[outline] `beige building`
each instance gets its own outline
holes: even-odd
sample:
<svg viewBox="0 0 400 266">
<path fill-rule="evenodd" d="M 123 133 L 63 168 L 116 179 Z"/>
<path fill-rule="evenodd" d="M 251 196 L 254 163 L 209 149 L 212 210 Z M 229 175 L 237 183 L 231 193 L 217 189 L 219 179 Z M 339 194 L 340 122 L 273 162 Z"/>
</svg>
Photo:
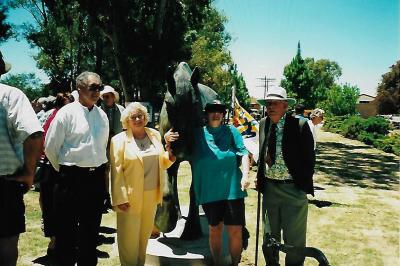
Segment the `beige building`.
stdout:
<svg viewBox="0 0 400 266">
<path fill-rule="evenodd" d="M 360 114 L 363 118 L 368 118 L 368 117 L 377 115 L 378 108 L 374 100 L 375 100 L 375 97 L 370 95 L 364 94 L 360 94 L 359 97 L 356 107 L 356 109 Z"/>
</svg>

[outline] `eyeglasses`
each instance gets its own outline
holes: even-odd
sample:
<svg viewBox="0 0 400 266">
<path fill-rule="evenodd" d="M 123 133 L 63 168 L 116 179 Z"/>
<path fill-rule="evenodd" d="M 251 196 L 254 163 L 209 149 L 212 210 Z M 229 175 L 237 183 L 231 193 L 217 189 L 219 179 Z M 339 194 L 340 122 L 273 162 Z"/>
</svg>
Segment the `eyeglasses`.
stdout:
<svg viewBox="0 0 400 266">
<path fill-rule="evenodd" d="M 132 120 L 138 120 L 136 119 L 142 120 L 144 117 L 145 116 L 141 114 L 139 115 L 132 115 L 129 117 L 131 121 Z"/>
<path fill-rule="evenodd" d="M 92 85 L 88 86 L 88 90 L 92 92 L 102 91 L 104 89 L 104 85 L 100 84 L 90 84 Z"/>
<path fill-rule="evenodd" d="M 268 100 L 270 101 L 266 101 L 266 106 L 270 106 L 278 104 L 283 101 L 275 100 Z"/>
<path fill-rule="evenodd" d="M 103 100 L 104 99 L 112 98 L 114 96 L 109 94 L 104 94 L 103 96 Z"/>
</svg>

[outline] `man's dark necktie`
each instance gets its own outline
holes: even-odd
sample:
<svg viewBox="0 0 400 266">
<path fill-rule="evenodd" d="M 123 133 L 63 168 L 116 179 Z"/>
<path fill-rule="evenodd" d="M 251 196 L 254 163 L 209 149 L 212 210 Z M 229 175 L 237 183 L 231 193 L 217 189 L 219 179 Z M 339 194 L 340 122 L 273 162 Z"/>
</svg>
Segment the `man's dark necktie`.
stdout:
<svg viewBox="0 0 400 266">
<path fill-rule="evenodd" d="M 268 143 L 267 159 L 266 161 L 269 167 L 271 167 L 275 164 L 276 154 L 276 124 L 272 124 L 270 130 L 269 138 Z"/>
</svg>

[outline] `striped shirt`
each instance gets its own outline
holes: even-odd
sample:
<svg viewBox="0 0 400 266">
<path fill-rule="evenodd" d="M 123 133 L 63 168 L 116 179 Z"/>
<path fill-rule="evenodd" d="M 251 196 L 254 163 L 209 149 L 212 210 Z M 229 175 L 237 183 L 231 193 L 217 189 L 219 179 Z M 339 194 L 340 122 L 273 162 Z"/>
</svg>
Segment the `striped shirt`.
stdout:
<svg viewBox="0 0 400 266">
<path fill-rule="evenodd" d="M 23 144 L 28 136 L 36 132 L 44 132 L 29 101 L 23 92 L 16 88 L 2 84 L 0 84 L 0 175 L 10 175 L 14 173 L 23 166 L 24 162 L 23 151 Z"/>
</svg>

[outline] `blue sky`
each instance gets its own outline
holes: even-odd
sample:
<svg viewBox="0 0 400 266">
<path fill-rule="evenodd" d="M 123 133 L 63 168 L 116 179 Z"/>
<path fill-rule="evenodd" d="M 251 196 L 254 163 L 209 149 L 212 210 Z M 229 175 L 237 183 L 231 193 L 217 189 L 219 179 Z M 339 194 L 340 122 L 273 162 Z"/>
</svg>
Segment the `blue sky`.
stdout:
<svg viewBox="0 0 400 266">
<path fill-rule="evenodd" d="M 282 76 L 284 66 L 290 62 L 297 50 L 297 41 L 301 42 L 302 53 L 303 57 L 324 58 L 335 61 L 342 67 L 343 74 L 339 82 L 358 86 L 362 93 L 375 95 L 377 86 L 381 79 L 381 75 L 389 71 L 389 67 L 400 59 L 400 37 L 399 22 L 400 5 L 398 0 L 242 0 L 215 0 L 214 5 L 228 17 L 226 28 L 233 38 L 230 49 L 235 62 L 244 76 L 251 96 L 262 97 L 264 88 L 256 87 L 262 83 L 256 79 L 265 76 L 278 79 L 274 84 L 278 84 Z M 17 42 L 12 40 L 0 45 L 5 58 L 13 64 L 12 73 L 33 72 L 46 81 L 46 75 L 37 69 L 35 61 L 32 57 L 36 52 L 24 41 Z M 28 20 L 32 20 L 23 9 L 9 12 L 9 20 L 16 25 Z"/>
<path fill-rule="evenodd" d="M 260 0 L 216 0 L 216 6 L 225 13 L 229 20 L 225 28 L 234 36 L 230 49 L 235 62 L 244 76 L 251 95 L 259 97 L 263 96 L 263 88 L 257 86 L 262 84 L 257 78 L 265 76 L 277 79 L 278 83 L 282 76 L 284 66 L 290 62 L 297 50 L 297 42 L 301 41 L 302 57 L 324 58 L 338 62 L 343 72 L 340 82 L 360 86 L 361 92 L 375 95 L 377 85 L 380 81 L 381 75 L 387 72 L 390 66 L 400 59 L 399 6 L 399 0 Z"/>
</svg>

